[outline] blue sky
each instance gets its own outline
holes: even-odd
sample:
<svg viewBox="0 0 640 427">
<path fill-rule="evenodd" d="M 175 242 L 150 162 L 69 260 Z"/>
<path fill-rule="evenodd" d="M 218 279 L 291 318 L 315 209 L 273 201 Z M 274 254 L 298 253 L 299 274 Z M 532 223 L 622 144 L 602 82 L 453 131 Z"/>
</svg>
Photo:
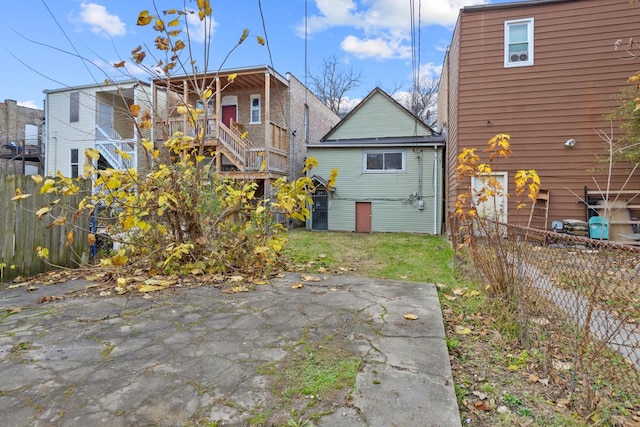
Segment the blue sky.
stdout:
<svg viewBox="0 0 640 427">
<path fill-rule="evenodd" d="M 306 13 L 306 60 L 308 72 L 317 75 L 324 59 L 335 56 L 343 69 L 361 73 L 362 86 L 347 94 L 355 103 L 377 86 L 389 92 L 410 89 L 412 68 L 411 53 L 411 3 L 415 5 L 415 26 L 420 17 L 420 71 L 426 75 L 438 77 L 459 9 L 464 6 L 506 1 L 458 0 L 262 0 L 263 25 L 258 0 L 211 0 L 214 19 L 210 68 L 217 69 L 224 57 L 238 40 L 244 28 L 249 29 L 251 36 L 265 36 L 269 46 L 259 46 L 255 37 L 251 37 L 230 55 L 223 68 L 243 67 L 269 64 L 282 74 L 289 72 L 305 82 L 305 9 Z M 107 76 L 117 81 L 127 78 L 120 69 L 113 68 L 111 64 L 129 59 L 134 48 L 145 43 L 151 46 L 156 35 L 150 28 L 136 26 L 137 13 L 145 9 L 153 10 L 153 0 L 23 0 L 3 2 L 4 23 L 0 28 L 0 42 L 2 46 L 2 78 L 0 82 L 0 100 L 13 99 L 26 106 L 42 108 L 43 90 L 102 82 Z M 158 10 L 183 7 L 183 0 L 155 0 Z M 136 78 L 146 80 L 149 76 L 133 66 L 126 68 Z M 203 44 L 194 36 L 193 50 L 198 58 L 203 51 Z M 187 8 L 196 9 L 196 3 L 186 0 Z M 190 28 L 197 29 L 197 19 Z"/>
</svg>

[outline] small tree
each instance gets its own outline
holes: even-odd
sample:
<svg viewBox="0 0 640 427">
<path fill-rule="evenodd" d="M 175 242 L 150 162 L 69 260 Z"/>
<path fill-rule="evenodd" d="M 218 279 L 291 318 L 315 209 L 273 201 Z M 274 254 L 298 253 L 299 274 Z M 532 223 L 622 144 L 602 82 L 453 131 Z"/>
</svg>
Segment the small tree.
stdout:
<svg viewBox="0 0 640 427">
<path fill-rule="evenodd" d="M 99 207 L 102 221 L 107 224 L 105 231 L 115 243 L 115 250 L 100 260 L 100 265 L 109 268 L 112 275 L 121 275 L 133 268 L 152 274 L 211 274 L 240 272 L 251 276 L 266 276 L 277 266 L 278 257 L 285 241 L 283 226 L 274 220 L 274 210 L 303 221 L 309 216 L 308 207 L 314 187 L 310 178 L 304 177 L 292 182 L 280 177 L 273 185 L 274 193 L 256 197 L 257 183 L 224 178 L 211 168 L 212 158 L 219 154 L 204 152 L 205 132 L 203 126 L 207 121 L 207 110 L 179 101 L 174 108 L 195 128 L 195 136 L 188 136 L 178 132 L 170 136 L 164 129 L 164 146 L 156 147 L 151 139 L 147 138 L 155 111 L 143 111 L 141 105 L 129 105 L 128 115 L 140 136 L 142 148 L 149 161 L 150 169 L 145 175 L 139 175 L 135 168 L 124 170 L 96 168 L 100 155 L 96 149 L 87 150 L 84 178 L 93 180 L 94 192 L 83 199 L 80 203 L 54 218 L 50 206 L 57 205 L 56 196 L 79 191 L 73 179 L 60 175 L 53 178 L 34 177 L 41 184 L 40 193 L 51 195 L 51 202 L 36 213 L 43 222 L 53 226 L 72 227 L 64 218 L 70 216 L 95 216 Z M 131 51 L 131 61 L 168 82 L 173 72 L 184 73 L 193 84 L 199 104 L 206 105 L 217 93 L 203 75 L 207 73 L 212 20 L 209 0 L 197 0 L 197 10 L 182 9 L 158 10 L 140 12 L 136 23 L 142 27 L 151 26 L 156 35 L 154 40 L 155 52 L 139 46 Z M 190 35 L 191 16 L 195 16 L 205 30 L 204 63 L 199 66 L 192 53 L 194 49 Z M 248 30 L 244 30 L 226 58 L 250 36 Z M 318 164 L 310 157 L 304 164 L 305 172 Z M 119 292 L 126 291 L 126 279 L 118 280 Z M 48 251 L 40 247 L 39 256 L 46 258 Z M 334 169 L 328 184 L 334 183 L 337 173 Z M 91 244 L 96 242 L 96 235 L 92 233 L 88 237 Z M 112 65 L 123 69 L 126 60 Z M 68 230 L 69 241 L 74 238 L 73 230 Z M 258 43 L 264 44 L 262 37 L 257 37 Z M 226 85 L 235 80 L 232 74 Z M 123 158 L 129 155 L 124 152 L 118 152 Z"/>
<path fill-rule="evenodd" d="M 453 214 L 458 226 L 459 242 L 469 248 L 475 266 L 481 274 L 491 295 L 506 301 L 513 302 L 517 287 L 518 273 L 515 267 L 514 256 L 510 245 L 505 244 L 505 232 L 502 226 L 498 201 L 501 197 L 509 197 L 492 172 L 491 163 L 498 158 L 507 158 L 511 155 L 510 144 L 510 136 L 506 134 L 499 134 L 488 140 L 489 163 L 483 163 L 475 148 L 465 148 L 457 157 L 456 175 L 459 183 L 466 182 L 466 190 L 458 194 L 454 204 L 455 210 Z M 540 186 L 540 180 L 536 170 L 519 170 L 514 176 L 516 196 L 525 196 L 535 202 Z M 482 188 L 474 190 L 471 186 L 471 178 L 479 179 L 482 183 Z M 487 239 L 481 251 L 476 242 L 477 238 Z M 521 200 L 516 208 L 520 209 L 526 205 Z M 484 210 L 480 209 L 482 205 L 490 207 Z"/>
</svg>

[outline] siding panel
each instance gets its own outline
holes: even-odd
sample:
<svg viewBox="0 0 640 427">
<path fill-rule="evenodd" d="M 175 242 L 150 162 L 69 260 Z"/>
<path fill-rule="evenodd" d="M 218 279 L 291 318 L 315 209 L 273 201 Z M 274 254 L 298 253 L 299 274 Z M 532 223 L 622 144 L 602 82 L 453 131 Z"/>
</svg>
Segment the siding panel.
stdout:
<svg viewBox="0 0 640 427">
<path fill-rule="evenodd" d="M 415 152 L 410 147 L 402 148 L 406 154 L 406 173 L 363 173 L 363 148 L 319 148 L 309 147 L 309 155 L 317 158 L 320 166 L 312 170 L 312 174 L 328 177 L 331 169 L 337 167 L 339 172 L 335 187 L 330 199 L 329 214 L 329 230 L 355 231 L 355 203 L 359 201 L 372 202 L 372 230 L 379 232 L 397 232 L 402 231 L 435 234 L 440 234 L 442 190 L 441 192 L 442 149 L 425 148 L 421 153 Z M 417 201 L 412 201 L 410 195 L 421 191 L 424 199 L 424 209 L 419 210 Z M 422 168 L 419 167 L 418 153 L 421 157 Z"/>
<path fill-rule="evenodd" d="M 550 219 L 575 218 L 585 219 L 584 207 L 580 202 L 584 186 L 594 187 L 605 184 L 606 168 L 597 158 L 605 155 L 605 144 L 595 131 L 600 128 L 609 134 L 610 126 L 603 116 L 615 108 L 618 103 L 614 96 L 638 68 L 638 62 L 620 60 L 624 53 L 614 49 L 614 41 L 640 37 L 640 8 L 625 1 L 609 2 L 583 0 L 579 1 L 538 4 L 532 3 L 509 7 L 483 7 L 461 11 L 446 62 L 448 70 L 448 179 L 448 206 L 450 210 L 456 194 L 456 186 L 453 174 L 456 156 L 464 146 L 485 149 L 487 140 L 497 133 L 509 133 L 512 138 L 513 156 L 493 166 L 495 171 L 509 171 L 510 181 L 516 169 L 536 169 L 542 178 L 542 187 L 551 191 Z M 529 67 L 503 68 L 504 20 L 534 17 L 535 63 Z M 629 165 L 617 164 L 613 174 L 614 186 L 620 187 L 630 169 Z M 525 224 L 529 214 L 515 214 L 515 200 L 510 201 L 510 221 Z M 640 191 L 640 174 L 635 174 L 627 188 Z M 571 137 L 578 142 L 571 150 L 562 144 Z M 619 133 L 614 126 L 614 135 Z"/>
</svg>

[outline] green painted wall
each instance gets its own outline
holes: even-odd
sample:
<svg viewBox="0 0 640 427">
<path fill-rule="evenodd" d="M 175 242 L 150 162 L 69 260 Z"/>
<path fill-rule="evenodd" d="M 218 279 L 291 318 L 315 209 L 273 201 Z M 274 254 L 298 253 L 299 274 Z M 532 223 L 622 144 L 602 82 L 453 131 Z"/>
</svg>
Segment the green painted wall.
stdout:
<svg viewBox="0 0 640 427">
<path fill-rule="evenodd" d="M 422 148 L 416 153 L 412 147 L 393 148 L 405 151 L 405 172 L 383 173 L 363 172 L 363 164 L 364 148 L 318 148 L 308 147 L 308 154 L 317 158 L 320 166 L 312 170 L 309 175 L 318 175 L 327 179 L 332 168 L 338 168 L 338 177 L 329 201 L 328 230 L 355 231 L 355 202 L 372 202 L 372 232 L 411 232 L 437 234 L 441 233 L 442 213 L 442 149 Z M 424 202 L 424 210 L 418 209 L 418 200 L 411 200 L 411 194 L 420 192 L 420 163 L 417 155 L 421 154 L 422 172 L 422 194 Z M 434 180 L 434 166 L 437 172 Z"/>
<path fill-rule="evenodd" d="M 414 136 L 431 136 L 431 132 L 423 123 L 418 121 L 402 108 L 381 93 L 374 93 L 371 98 L 359 106 L 357 111 L 340 124 L 330 136 L 329 140 L 340 140 L 370 138 L 405 137 Z"/>
</svg>

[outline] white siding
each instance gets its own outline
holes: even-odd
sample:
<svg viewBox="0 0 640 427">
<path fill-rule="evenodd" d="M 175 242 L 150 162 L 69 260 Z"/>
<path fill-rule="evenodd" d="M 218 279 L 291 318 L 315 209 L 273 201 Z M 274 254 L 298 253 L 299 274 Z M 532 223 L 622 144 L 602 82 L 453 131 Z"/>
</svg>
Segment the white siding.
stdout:
<svg viewBox="0 0 640 427">
<path fill-rule="evenodd" d="M 46 100 L 46 115 L 47 137 L 45 164 L 45 175 L 55 175 L 58 171 L 66 176 L 70 176 L 70 150 L 78 147 L 80 156 L 84 160 L 84 149 L 93 147 L 95 130 L 95 90 L 88 90 L 73 90 L 47 93 Z M 70 102 L 69 98 L 71 92 L 79 92 L 80 109 L 78 122 L 70 122 Z M 79 172 L 82 173 L 82 166 Z"/>
</svg>

